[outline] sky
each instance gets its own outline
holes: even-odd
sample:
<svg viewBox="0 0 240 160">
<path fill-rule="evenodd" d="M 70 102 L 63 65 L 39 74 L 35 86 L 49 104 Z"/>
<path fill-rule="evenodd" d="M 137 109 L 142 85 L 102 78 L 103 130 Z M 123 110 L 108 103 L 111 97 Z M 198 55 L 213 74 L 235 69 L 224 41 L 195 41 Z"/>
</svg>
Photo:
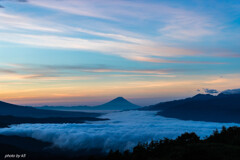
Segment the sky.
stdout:
<svg viewBox="0 0 240 160">
<path fill-rule="evenodd" d="M 0 0 L 0 100 L 17 104 L 38 106 L 39 105 L 94 105 L 103 103 L 116 97 L 122 96 L 139 105 L 143 106 L 165 101 L 187 97 L 200 93 L 217 93 L 229 89 L 240 88 L 240 0 L 234 0 L 148 0 L 22 0 Z"/>
</svg>

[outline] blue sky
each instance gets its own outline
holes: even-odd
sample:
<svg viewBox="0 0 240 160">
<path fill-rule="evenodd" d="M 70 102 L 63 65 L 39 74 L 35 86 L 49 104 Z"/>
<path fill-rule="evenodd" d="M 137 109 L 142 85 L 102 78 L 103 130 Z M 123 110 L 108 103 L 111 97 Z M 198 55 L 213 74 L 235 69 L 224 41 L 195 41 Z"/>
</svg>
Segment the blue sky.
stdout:
<svg viewBox="0 0 240 160">
<path fill-rule="evenodd" d="M 190 96 L 202 92 L 207 88 L 222 91 L 226 89 L 239 87 L 238 83 L 240 79 L 240 44 L 240 2 L 236 0 L 189 0 L 185 1 L 127 0 L 118 0 L 114 1 L 106 0 L 29 0 L 25 1 L 17 0 L 0 0 L 0 7 L 0 94 L 1 100 L 19 104 L 38 105 L 76 105 L 86 104 L 95 105 L 118 96 L 123 96 L 140 105 L 146 105 L 177 98 Z"/>
</svg>

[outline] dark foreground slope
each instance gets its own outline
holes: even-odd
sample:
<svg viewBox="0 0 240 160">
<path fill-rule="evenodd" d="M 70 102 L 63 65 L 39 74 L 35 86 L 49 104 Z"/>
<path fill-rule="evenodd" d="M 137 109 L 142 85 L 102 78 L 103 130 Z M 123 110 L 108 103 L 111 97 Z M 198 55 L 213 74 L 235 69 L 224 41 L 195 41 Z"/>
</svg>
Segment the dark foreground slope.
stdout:
<svg viewBox="0 0 240 160">
<path fill-rule="evenodd" d="M 162 103 L 148 107 L 145 108 L 145 110 L 159 110 L 161 111 L 157 113 L 162 116 L 176 118 L 186 120 L 206 121 L 217 122 L 231 122 L 240 123 L 240 94 L 233 94 L 229 95 L 225 94 L 219 94 L 218 96 L 206 95 L 199 94 L 191 98 Z"/>
<path fill-rule="evenodd" d="M 97 149 L 89 151 L 90 150 L 79 150 L 75 151 L 66 149 L 59 148 L 55 146 L 51 143 L 45 142 L 28 137 L 12 136 L 10 136 L 0 135 L 0 160 L 5 159 L 11 159 L 16 160 L 14 159 L 35 160 L 83 160 L 88 159 L 92 156 L 93 156 L 101 157 L 105 155 Z M 4 157 L 11 156 L 15 156 L 18 155 L 23 156 L 20 158 L 6 158 Z"/>
<path fill-rule="evenodd" d="M 140 144 L 133 149 L 133 152 L 129 152 L 127 151 L 123 153 L 117 152 L 119 151 L 114 152 L 110 152 L 107 158 L 109 160 L 239 160 L 240 154 L 240 128 L 236 127 L 232 127 L 228 129 L 224 128 L 221 132 L 215 131 L 214 134 L 208 137 L 201 141 L 198 136 L 194 133 L 187 133 L 183 134 L 174 140 L 166 139 L 158 141 L 153 141 L 150 143 Z"/>
<path fill-rule="evenodd" d="M 14 136 L 0 136 L 0 160 L 7 154 L 27 154 L 25 159 L 36 160 L 51 160 L 55 159 L 62 160 L 82 160 L 86 159 L 97 160 L 239 160 L 240 154 L 240 128 L 236 127 L 231 127 L 227 129 L 224 126 L 221 132 L 215 131 L 208 137 L 204 139 L 200 139 L 195 133 L 185 133 L 178 137 L 174 140 L 165 138 L 165 139 L 157 141 L 153 141 L 149 143 L 140 144 L 133 148 L 132 152 L 127 150 L 121 154 L 119 151 L 111 151 L 106 154 L 97 152 L 93 150 L 91 151 L 87 150 L 75 151 L 61 150 L 61 149 L 52 147 L 52 145 L 48 143 L 39 141 L 31 138 L 27 138 Z"/>
</svg>

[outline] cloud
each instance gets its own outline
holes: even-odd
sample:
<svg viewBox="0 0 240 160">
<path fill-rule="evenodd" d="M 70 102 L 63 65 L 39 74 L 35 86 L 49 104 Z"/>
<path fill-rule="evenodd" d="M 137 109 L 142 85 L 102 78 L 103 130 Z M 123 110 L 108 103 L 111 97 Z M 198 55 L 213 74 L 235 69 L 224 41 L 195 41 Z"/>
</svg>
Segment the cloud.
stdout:
<svg viewBox="0 0 240 160">
<path fill-rule="evenodd" d="M 117 40 L 127 42 L 146 45 L 147 44 L 155 44 L 153 41 L 145 39 L 142 35 L 135 34 L 135 36 L 136 37 L 132 36 L 134 33 L 123 31 L 116 29 L 110 29 L 109 27 L 109 30 L 113 30 L 118 33 L 105 32 L 101 32 L 82 28 L 78 27 L 73 27 L 69 25 L 63 24 L 61 24 L 57 22 L 51 22 L 45 19 L 44 20 L 38 17 L 33 18 L 29 16 L 14 13 L 16 14 L 5 12 L 0 12 L 0 16 L 1 20 L 0 24 L 2 29 L 9 30 L 22 31 L 22 29 L 30 31 L 50 32 L 51 33 L 62 33 L 69 34 L 73 32 L 76 33 L 85 33 L 85 34 L 97 36 L 96 38 L 102 37 L 107 38 L 109 38 L 113 40 Z M 106 25 L 103 29 L 108 30 Z M 122 33 L 121 35 L 121 32 L 125 32 L 124 34 Z"/>
<path fill-rule="evenodd" d="M 98 148 L 107 153 L 110 149 L 123 151 L 129 149 L 130 150 L 140 142 L 149 142 L 152 140 L 157 140 L 165 138 L 163 137 L 171 138 L 175 138 L 181 134 L 187 132 L 196 132 L 201 138 L 211 135 L 215 129 L 221 130 L 222 126 L 230 127 L 231 126 L 239 126 L 239 124 L 229 123 L 215 123 L 211 122 L 189 121 L 184 121 L 170 118 L 166 118 L 156 115 L 156 112 L 144 111 L 127 111 L 123 112 L 118 112 L 112 113 L 102 116 L 104 118 L 109 118 L 109 121 L 89 122 L 82 124 L 28 124 L 14 125 L 9 128 L 4 128 L 0 129 L 0 134 L 9 135 L 17 135 L 25 137 L 32 137 L 36 139 L 51 142 L 55 146 L 66 149 L 75 150 L 85 149 L 89 150 Z"/>
<path fill-rule="evenodd" d="M 128 36 L 121 34 L 110 33 L 98 32 L 94 31 L 81 28 L 73 28 L 71 29 L 77 32 L 81 32 L 86 33 L 92 35 L 103 37 L 109 38 L 122 41 L 129 42 L 133 43 L 146 45 L 147 44 L 152 44 L 153 46 L 154 42 L 143 38 L 137 38 L 129 36 Z"/>
<path fill-rule="evenodd" d="M 77 75 L 81 75 L 82 72 L 91 73 L 97 73 L 97 75 L 88 75 L 89 79 L 94 78 L 94 76 L 102 76 L 100 75 L 107 76 L 103 73 L 110 73 L 112 74 L 108 76 L 159 76 L 161 76 L 171 77 L 175 75 L 172 75 L 174 71 L 169 69 L 119 69 L 115 67 L 103 65 L 49 65 L 17 64 L 10 64 L 0 69 L 0 75 L 4 74 L 5 77 L 7 73 L 9 78 L 14 76 L 19 78 L 22 79 L 34 79 L 55 80 L 79 80 L 83 79 L 84 81 L 84 76 L 79 76 Z"/>
<path fill-rule="evenodd" d="M 213 89 L 203 88 L 204 92 L 208 94 L 215 94 L 219 93 L 219 91 L 215 89 Z"/>
<path fill-rule="evenodd" d="M 229 81 L 228 80 L 228 79 L 220 77 L 218 77 L 218 78 L 204 82 L 207 84 L 221 84 Z"/>
<path fill-rule="evenodd" d="M 47 48 L 54 48 L 80 50 L 94 51 L 102 54 L 115 55 L 131 60 L 138 61 L 156 63 L 171 63 L 204 64 L 221 64 L 216 62 L 192 61 L 175 60 L 179 57 L 188 56 L 203 55 L 203 52 L 195 49 L 189 49 L 178 45 L 164 44 L 156 40 L 159 35 L 163 38 L 168 37 L 192 40 L 202 36 L 211 35 L 216 29 L 213 32 L 212 27 L 215 25 L 211 22 L 210 18 L 195 12 L 172 7 L 159 3 L 155 4 L 148 2 L 113 1 L 105 0 L 100 4 L 95 0 L 87 1 L 63 0 L 59 1 L 55 0 L 50 1 L 46 0 L 29 0 L 28 4 L 42 7 L 46 9 L 51 9 L 74 14 L 87 16 L 96 18 L 97 19 L 88 19 L 88 25 L 81 23 L 76 25 L 70 21 L 70 23 L 62 23 L 62 17 L 54 16 L 54 18 L 42 18 L 36 15 L 32 17 L 15 13 L 0 12 L 0 29 L 9 31 L 0 34 L 0 40 L 7 42 Z M 121 34 L 118 28 L 114 27 L 111 22 L 107 21 L 98 20 L 98 18 L 117 21 L 113 23 L 128 25 L 133 25 L 128 22 L 137 19 L 139 20 L 139 26 L 143 23 L 145 19 L 153 20 L 159 28 L 159 33 L 152 35 L 143 35 L 135 33 L 131 33 L 123 29 Z M 93 38 L 84 38 L 85 34 L 93 36 Z M 164 57 L 171 57 L 176 58 L 169 60 Z M 84 36 L 76 36 L 83 32 Z M 96 24 L 98 27 L 93 29 Z M 128 11 L 131 7 L 131 12 Z M 121 20 L 128 20 L 127 22 Z"/>
<path fill-rule="evenodd" d="M 15 2 L 28 2 L 28 0 L 0 0 L 0 1 L 4 1 Z"/>
<path fill-rule="evenodd" d="M 173 57 L 188 56 L 192 56 L 201 53 L 198 51 L 194 50 L 175 47 L 161 45 L 153 44 L 154 45 L 148 44 L 135 44 L 123 42 L 119 42 L 106 40 L 101 40 L 93 39 L 91 40 L 79 38 L 74 38 L 62 36 L 37 35 L 27 34 L 2 33 L 1 33 L 0 34 L 0 40 L 4 41 L 9 42 L 28 45 L 42 47 L 66 49 L 78 50 L 95 51 L 102 54 L 112 55 L 116 55 L 128 59 L 138 61 L 150 62 L 161 63 L 190 63 L 195 64 L 193 63 L 210 64 L 221 64 L 223 63 L 211 62 L 184 61 L 172 60 L 167 60 L 157 57 Z"/>
<path fill-rule="evenodd" d="M 28 0 L 17 0 L 15 1 L 22 2 L 28 2 Z"/>
<path fill-rule="evenodd" d="M 39 23 L 39 21 L 35 19 L 27 17 L 28 16 L 23 16 L 9 13 L 5 12 L 0 12 L 0 20 L 1 18 L 0 25 L 0 29 L 9 30 L 11 31 L 21 29 L 22 32 L 23 28 L 25 30 L 47 32 L 53 32 L 58 33 L 63 31 L 57 28 L 53 27 L 50 24 L 52 23 L 48 23 L 45 21 L 41 20 L 41 23 Z M 41 24 L 44 23 L 44 25 Z M 5 33 L 7 33 L 6 31 Z"/>
<path fill-rule="evenodd" d="M 47 48 L 56 48 L 77 50 L 81 50 L 94 51 L 102 54 L 115 55 L 131 60 L 137 61 L 157 63 L 173 63 L 196 64 L 221 64 L 217 62 L 191 61 L 172 60 L 164 59 L 164 57 L 175 57 L 201 55 L 202 53 L 197 50 L 171 46 L 172 45 L 165 45 L 158 42 L 152 40 L 141 35 L 133 36 L 132 33 L 115 33 L 92 30 L 87 29 L 79 27 L 72 27 L 64 24 L 64 25 L 37 18 L 32 18 L 25 16 L 13 14 L 12 13 L 0 12 L 0 29 L 4 29 L 10 32 L 0 33 L 0 40 L 13 43 L 22 44 Z M 95 36 L 94 38 L 88 39 L 75 37 L 71 36 L 71 32 L 77 33 L 80 32 L 86 34 Z M 34 31 L 47 32 L 44 34 L 33 34 Z M 20 33 L 25 30 L 29 33 Z M 106 40 L 103 38 L 109 38 Z"/>
<path fill-rule="evenodd" d="M 147 74 L 157 74 L 161 75 L 164 74 L 168 74 L 172 72 L 173 72 L 173 70 L 167 69 L 119 69 L 115 67 L 103 65 L 94 65 L 90 66 L 78 65 L 39 65 L 39 67 L 43 69 L 43 70 L 47 68 L 47 69 L 60 70 L 71 70 L 87 72 L 105 73 L 106 72 L 112 73 L 116 72 L 121 73 L 130 73 Z M 30 65 L 33 66 L 35 65 Z M 35 66 L 37 66 L 36 64 Z"/>
<path fill-rule="evenodd" d="M 101 7 L 97 7 L 96 5 L 92 5 L 96 3 L 97 5 L 97 2 L 89 2 L 84 0 L 82 1 L 76 1 L 72 0 L 64 1 L 66 0 L 61 1 L 53 0 L 50 1 L 46 0 L 29 0 L 29 2 L 30 4 L 46 8 L 48 8 L 62 11 L 67 13 L 74 14 L 78 15 L 91 17 L 105 19 L 113 20 L 114 19 L 110 16 L 103 13 L 102 14 L 103 10 L 101 10 Z"/>
<path fill-rule="evenodd" d="M 0 69 L 0 74 L 13 74 L 17 72 L 9 69 Z"/>
<path fill-rule="evenodd" d="M 163 36 L 183 40 L 196 40 L 200 37 L 212 35 L 216 33 L 216 26 L 213 20 L 207 15 L 202 14 L 198 12 L 169 6 L 161 3 L 156 3 L 154 4 L 150 2 L 146 3 L 147 2 L 121 1 L 115 1 L 103 0 L 100 5 L 97 0 L 93 0 L 89 1 L 85 0 L 80 1 L 68 0 L 58 1 L 54 0 L 50 2 L 46 0 L 30 0 L 30 4 L 52 9 L 68 13 L 77 15 L 110 20 L 118 21 L 123 22 L 128 22 L 132 20 L 144 21 L 146 19 L 155 21 L 160 25 L 158 32 Z"/>
<path fill-rule="evenodd" d="M 199 52 L 195 51 L 181 48 L 177 48 L 165 46 L 148 45 L 138 44 L 131 44 L 122 42 L 118 42 L 103 40 L 92 40 L 77 38 L 73 38 L 61 36 L 36 35 L 22 34 L 0 33 L 0 40 L 10 42 L 16 43 L 36 46 L 43 47 L 70 49 L 82 50 L 95 51 L 105 54 L 117 55 L 126 58 L 128 57 L 139 56 L 143 57 L 156 56 L 171 57 L 183 55 L 193 55 Z"/>
<path fill-rule="evenodd" d="M 196 14 L 196 13 L 189 11 L 176 11 L 178 12 L 172 14 L 171 16 L 172 17 L 165 20 L 165 26 L 159 29 L 159 33 L 167 37 L 183 40 L 197 40 L 197 38 L 202 38 L 200 37 L 212 35 L 216 32 L 215 24 L 214 26 L 213 22 L 209 18 L 202 16 Z"/>
</svg>

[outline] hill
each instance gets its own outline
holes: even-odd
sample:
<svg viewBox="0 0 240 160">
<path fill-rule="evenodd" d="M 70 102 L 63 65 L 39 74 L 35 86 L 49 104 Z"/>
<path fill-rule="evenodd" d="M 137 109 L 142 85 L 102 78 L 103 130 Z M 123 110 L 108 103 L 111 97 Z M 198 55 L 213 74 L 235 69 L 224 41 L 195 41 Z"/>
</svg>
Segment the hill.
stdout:
<svg viewBox="0 0 240 160">
<path fill-rule="evenodd" d="M 240 89 L 229 89 L 224 91 L 223 90 L 222 94 L 240 94 Z"/>
<path fill-rule="evenodd" d="M 213 96 L 209 94 L 199 94 L 189 98 L 177 100 L 166 102 L 162 102 L 155 105 L 153 105 L 146 107 L 141 108 L 141 110 L 163 110 L 176 107 L 180 105 L 182 105 L 189 102 L 198 101 L 202 101 L 210 99 L 211 99 L 215 96 Z"/>
<path fill-rule="evenodd" d="M 57 117 L 96 117 L 100 115 L 102 114 L 94 113 L 76 112 L 58 111 L 47 110 L 43 110 L 37 109 L 33 107 L 28 107 L 17 105 L 12 104 L 0 101 L 0 116 L 6 116 L 25 117 L 32 117 L 36 118 Z"/>
<path fill-rule="evenodd" d="M 0 128 L 2 127 L 6 127 L 9 125 L 13 124 L 32 123 L 83 123 L 86 121 L 96 121 L 105 120 L 107 119 L 98 118 L 96 118 L 102 114 L 96 113 L 75 112 L 62 111 L 42 110 L 31 107 L 28 107 L 11 104 L 4 102 L 0 102 Z"/>
</svg>

